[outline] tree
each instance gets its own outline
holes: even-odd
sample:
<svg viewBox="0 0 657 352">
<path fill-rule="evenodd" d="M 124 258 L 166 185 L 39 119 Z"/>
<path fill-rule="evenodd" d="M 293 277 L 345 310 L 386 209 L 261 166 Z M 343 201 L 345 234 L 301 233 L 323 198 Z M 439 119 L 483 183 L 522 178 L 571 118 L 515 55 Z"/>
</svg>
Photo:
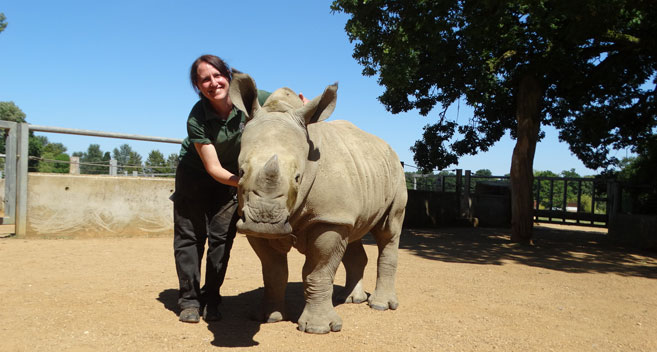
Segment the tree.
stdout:
<svg viewBox="0 0 657 352">
<path fill-rule="evenodd" d="M 162 153 L 158 150 L 152 150 L 149 154 L 147 159 L 144 164 L 147 171 L 151 173 L 156 174 L 164 173 L 168 172 L 166 162 Z"/>
<path fill-rule="evenodd" d="M 124 144 L 114 149 L 112 154 L 114 159 L 117 160 L 118 168 L 118 172 L 126 172 L 130 173 L 134 171 L 140 171 L 142 168 L 142 157 L 137 152 L 133 151 L 131 147 L 127 144 Z"/>
<path fill-rule="evenodd" d="M 26 122 L 25 117 L 26 119 L 26 115 L 14 102 L 11 101 L 7 102 L 0 102 L 0 119 L 13 122 L 22 123 Z"/>
<path fill-rule="evenodd" d="M 109 163 L 110 157 L 109 153 L 103 153 L 98 144 L 90 144 L 86 152 L 76 152 L 72 155 L 80 158 L 80 174 L 109 174 Z"/>
<path fill-rule="evenodd" d="M 70 168 L 70 157 L 66 152 L 67 148 L 61 143 L 50 143 L 45 136 L 37 136 L 42 142 L 43 147 L 42 152 L 42 159 L 38 166 L 38 172 L 47 173 L 68 173 Z"/>
<path fill-rule="evenodd" d="M 2 13 L 0 13 L 0 32 L 4 31 L 5 27 L 6 29 L 7 23 L 5 22 L 6 18 L 5 15 Z"/>
<path fill-rule="evenodd" d="M 620 170 L 612 174 L 624 183 L 624 193 L 628 194 L 630 204 L 624 205 L 625 210 L 631 211 L 635 213 L 652 214 L 657 214 L 657 180 L 655 176 L 657 173 L 657 135 L 639 145 L 637 157 L 625 158 L 622 161 Z"/>
<path fill-rule="evenodd" d="M 10 102 L 0 102 L 0 120 L 22 123 L 26 123 L 26 115 L 14 102 L 8 101 Z M 42 140 L 35 136 L 31 130 L 28 136 L 28 155 L 34 158 L 28 159 L 28 171 L 37 171 L 39 162 L 36 158 L 41 157 L 42 148 L 43 148 Z M 5 138 L 0 138 L 0 153 L 5 153 Z"/>
<path fill-rule="evenodd" d="M 177 168 L 180 160 L 180 158 L 179 154 L 175 153 L 171 153 L 167 158 L 167 162 L 166 162 L 169 169 L 168 173 L 173 174 L 175 174 Z"/>
<path fill-rule="evenodd" d="M 551 125 L 560 130 L 560 139 L 569 143 L 571 151 L 590 168 L 608 167 L 617 161 L 608 155 L 611 149 L 632 148 L 652 134 L 656 124 L 657 103 L 654 84 L 657 48 L 654 34 L 657 30 L 657 7 L 652 0 L 567 1 L 549 0 L 484 1 L 451 0 L 336 0 L 331 8 L 351 15 L 345 28 L 350 40 L 356 42 L 353 57 L 364 66 L 364 75 L 379 75 L 378 82 L 386 89 L 379 99 L 393 114 L 417 108 L 422 115 L 427 115 L 437 103 L 443 107 L 437 123 L 425 127 L 423 137 L 413 148 L 415 162 L 424 169 L 441 169 L 458 162 L 458 157 L 487 150 L 508 131 L 517 140 L 510 170 L 512 193 L 512 242 L 530 242 L 532 235 L 532 205 L 533 161 L 541 125 Z M 473 116 L 466 121 L 451 121 L 446 116 L 447 107 L 462 99 L 473 108 Z"/>
</svg>

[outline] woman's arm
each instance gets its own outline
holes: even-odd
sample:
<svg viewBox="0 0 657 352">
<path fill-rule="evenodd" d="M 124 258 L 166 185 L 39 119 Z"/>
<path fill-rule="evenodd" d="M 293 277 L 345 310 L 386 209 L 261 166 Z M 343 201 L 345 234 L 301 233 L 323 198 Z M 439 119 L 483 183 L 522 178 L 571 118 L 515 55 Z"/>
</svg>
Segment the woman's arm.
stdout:
<svg viewBox="0 0 657 352">
<path fill-rule="evenodd" d="M 230 186 L 237 187 L 238 185 L 239 177 L 235 175 L 223 168 L 219 160 L 215 147 L 211 144 L 194 143 L 194 146 L 203 163 L 206 170 L 216 181 Z"/>
</svg>

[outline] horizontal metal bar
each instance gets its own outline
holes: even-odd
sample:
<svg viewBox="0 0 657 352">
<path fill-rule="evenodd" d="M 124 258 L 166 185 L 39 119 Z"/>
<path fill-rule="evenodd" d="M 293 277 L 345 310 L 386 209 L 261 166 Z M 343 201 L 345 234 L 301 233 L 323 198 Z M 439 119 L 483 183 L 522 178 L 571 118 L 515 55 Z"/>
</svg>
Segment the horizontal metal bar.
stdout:
<svg viewBox="0 0 657 352">
<path fill-rule="evenodd" d="M 101 137 L 137 140 L 181 144 L 183 140 L 182 139 L 178 139 L 162 137 L 146 136 L 139 135 L 108 132 L 88 130 L 56 127 L 37 125 L 28 124 L 29 129 L 33 131 L 70 134 Z"/>
</svg>

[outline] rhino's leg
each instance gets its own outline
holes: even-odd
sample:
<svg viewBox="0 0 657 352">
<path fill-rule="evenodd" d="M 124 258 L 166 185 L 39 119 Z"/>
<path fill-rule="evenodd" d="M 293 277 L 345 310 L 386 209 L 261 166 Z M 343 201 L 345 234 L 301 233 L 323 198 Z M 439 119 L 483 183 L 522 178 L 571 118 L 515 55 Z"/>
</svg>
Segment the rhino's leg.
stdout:
<svg viewBox="0 0 657 352">
<path fill-rule="evenodd" d="M 360 239 L 349 244 L 346 249 L 344 256 L 342 260 L 346 271 L 346 282 L 345 287 L 336 298 L 337 302 L 352 303 L 361 303 L 367 300 L 367 295 L 363 288 L 363 284 L 362 281 L 365 267 L 368 259 Z"/>
<path fill-rule="evenodd" d="M 346 228 L 323 224 L 319 224 L 307 233 L 306 260 L 303 267 L 304 293 L 306 304 L 302 313 L 298 320 L 298 329 L 305 332 L 321 334 L 331 331 L 341 331 L 342 321 L 332 304 L 332 296 L 334 277 L 347 245 L 347 232 Z"/>
<path fill-rule="evenodd" d="M 404 215 L 406 201 L 405 190 L 401 193 L 393 203 L 387 217 L 382 220 L 371 232 L 376 240 L 379 252 L 377 263 L 377 276 L 375 292 L 369 297 L 368 302 L 371 308 L 378 310 L 396 309 L 399 305 L 395 290 L 395 279 L 397 264 L 399 242 Z"/>
<path fill-rule="evenodd" d="M 285 309 L 285 292 L 288 279 L 288 274 L 287 253 L 278 250 L 270 244 L 269 240 L 266 239 L 247 236 L 249 242 L 261 261 L 264 286 L 264 295 L 261 314 L 259 318 L 263 321 L 269 323 L 280 321 L 284 319 Z"/>
</svg>

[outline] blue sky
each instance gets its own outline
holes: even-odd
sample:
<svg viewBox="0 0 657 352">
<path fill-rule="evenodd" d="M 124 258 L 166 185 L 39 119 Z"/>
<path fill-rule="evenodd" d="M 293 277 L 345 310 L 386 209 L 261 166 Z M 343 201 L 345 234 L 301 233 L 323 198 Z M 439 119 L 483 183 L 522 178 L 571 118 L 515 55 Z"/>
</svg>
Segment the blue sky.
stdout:
<svg viewBox="0 0 657 352">
<path fill-rule="evenodd" d="M 9 26 L 0 35 L 0 101 L 14 101 L 25 113 L 30 124 L 175 138 L 184 138 L 186 117 L 197 98 L 189 83 L 188 70 L 194 59 L 205 53 L 218 55 L 234 67 L 253 76 L 259 88 L 271 91 L 284 85 L 311 98 L 320 94 L 327 85 L 337 81 L 339 85 L 337 108 L 330 119 L 345 119 L 388 142 L 406 164 L 415 164 L 409 148 L 421 137 L 422 127 L 437 120 L 437 111 L 424 118 L 416 111 L 395 115 L 387 112 L 377 98 L 383 91 L 374 77 L 361 76 L 362 67 L 352 58 L 353 47 L 344 31 L 347 15 L 330 13 L 330 1 L 202 1 L 187 2 L 171 0 L 145 1 L 54 1 L 4 0 L 0 6 Z M 545 129 L 547 136 L 537 147 L 534 169 L 559 172 L 573 168 L 581 175 L 595 174 L 570 153 L 566 144 L 558 141 L 556 130 Z M 126 142 L 145 159 L 151 150 L 157 149 L 166 155 L 179 152 L 179 145 L 36 132 L 48 137 L 49 141 L 63 143 L 70 152 L 85 151 L 91 143 L 100 144 L 103 151 L 110 151 Z M 514 141 L 506 137 L 487 152 L 461 159 L 457 168 L 473 170 L 488 169 L 498 176 L 509 172 Z M 469 110 L 461 105 L 458 120 L 468 119 Z M 457 108 L 453 107 L 449 112 L 455 119 Z"/>
</svg>

